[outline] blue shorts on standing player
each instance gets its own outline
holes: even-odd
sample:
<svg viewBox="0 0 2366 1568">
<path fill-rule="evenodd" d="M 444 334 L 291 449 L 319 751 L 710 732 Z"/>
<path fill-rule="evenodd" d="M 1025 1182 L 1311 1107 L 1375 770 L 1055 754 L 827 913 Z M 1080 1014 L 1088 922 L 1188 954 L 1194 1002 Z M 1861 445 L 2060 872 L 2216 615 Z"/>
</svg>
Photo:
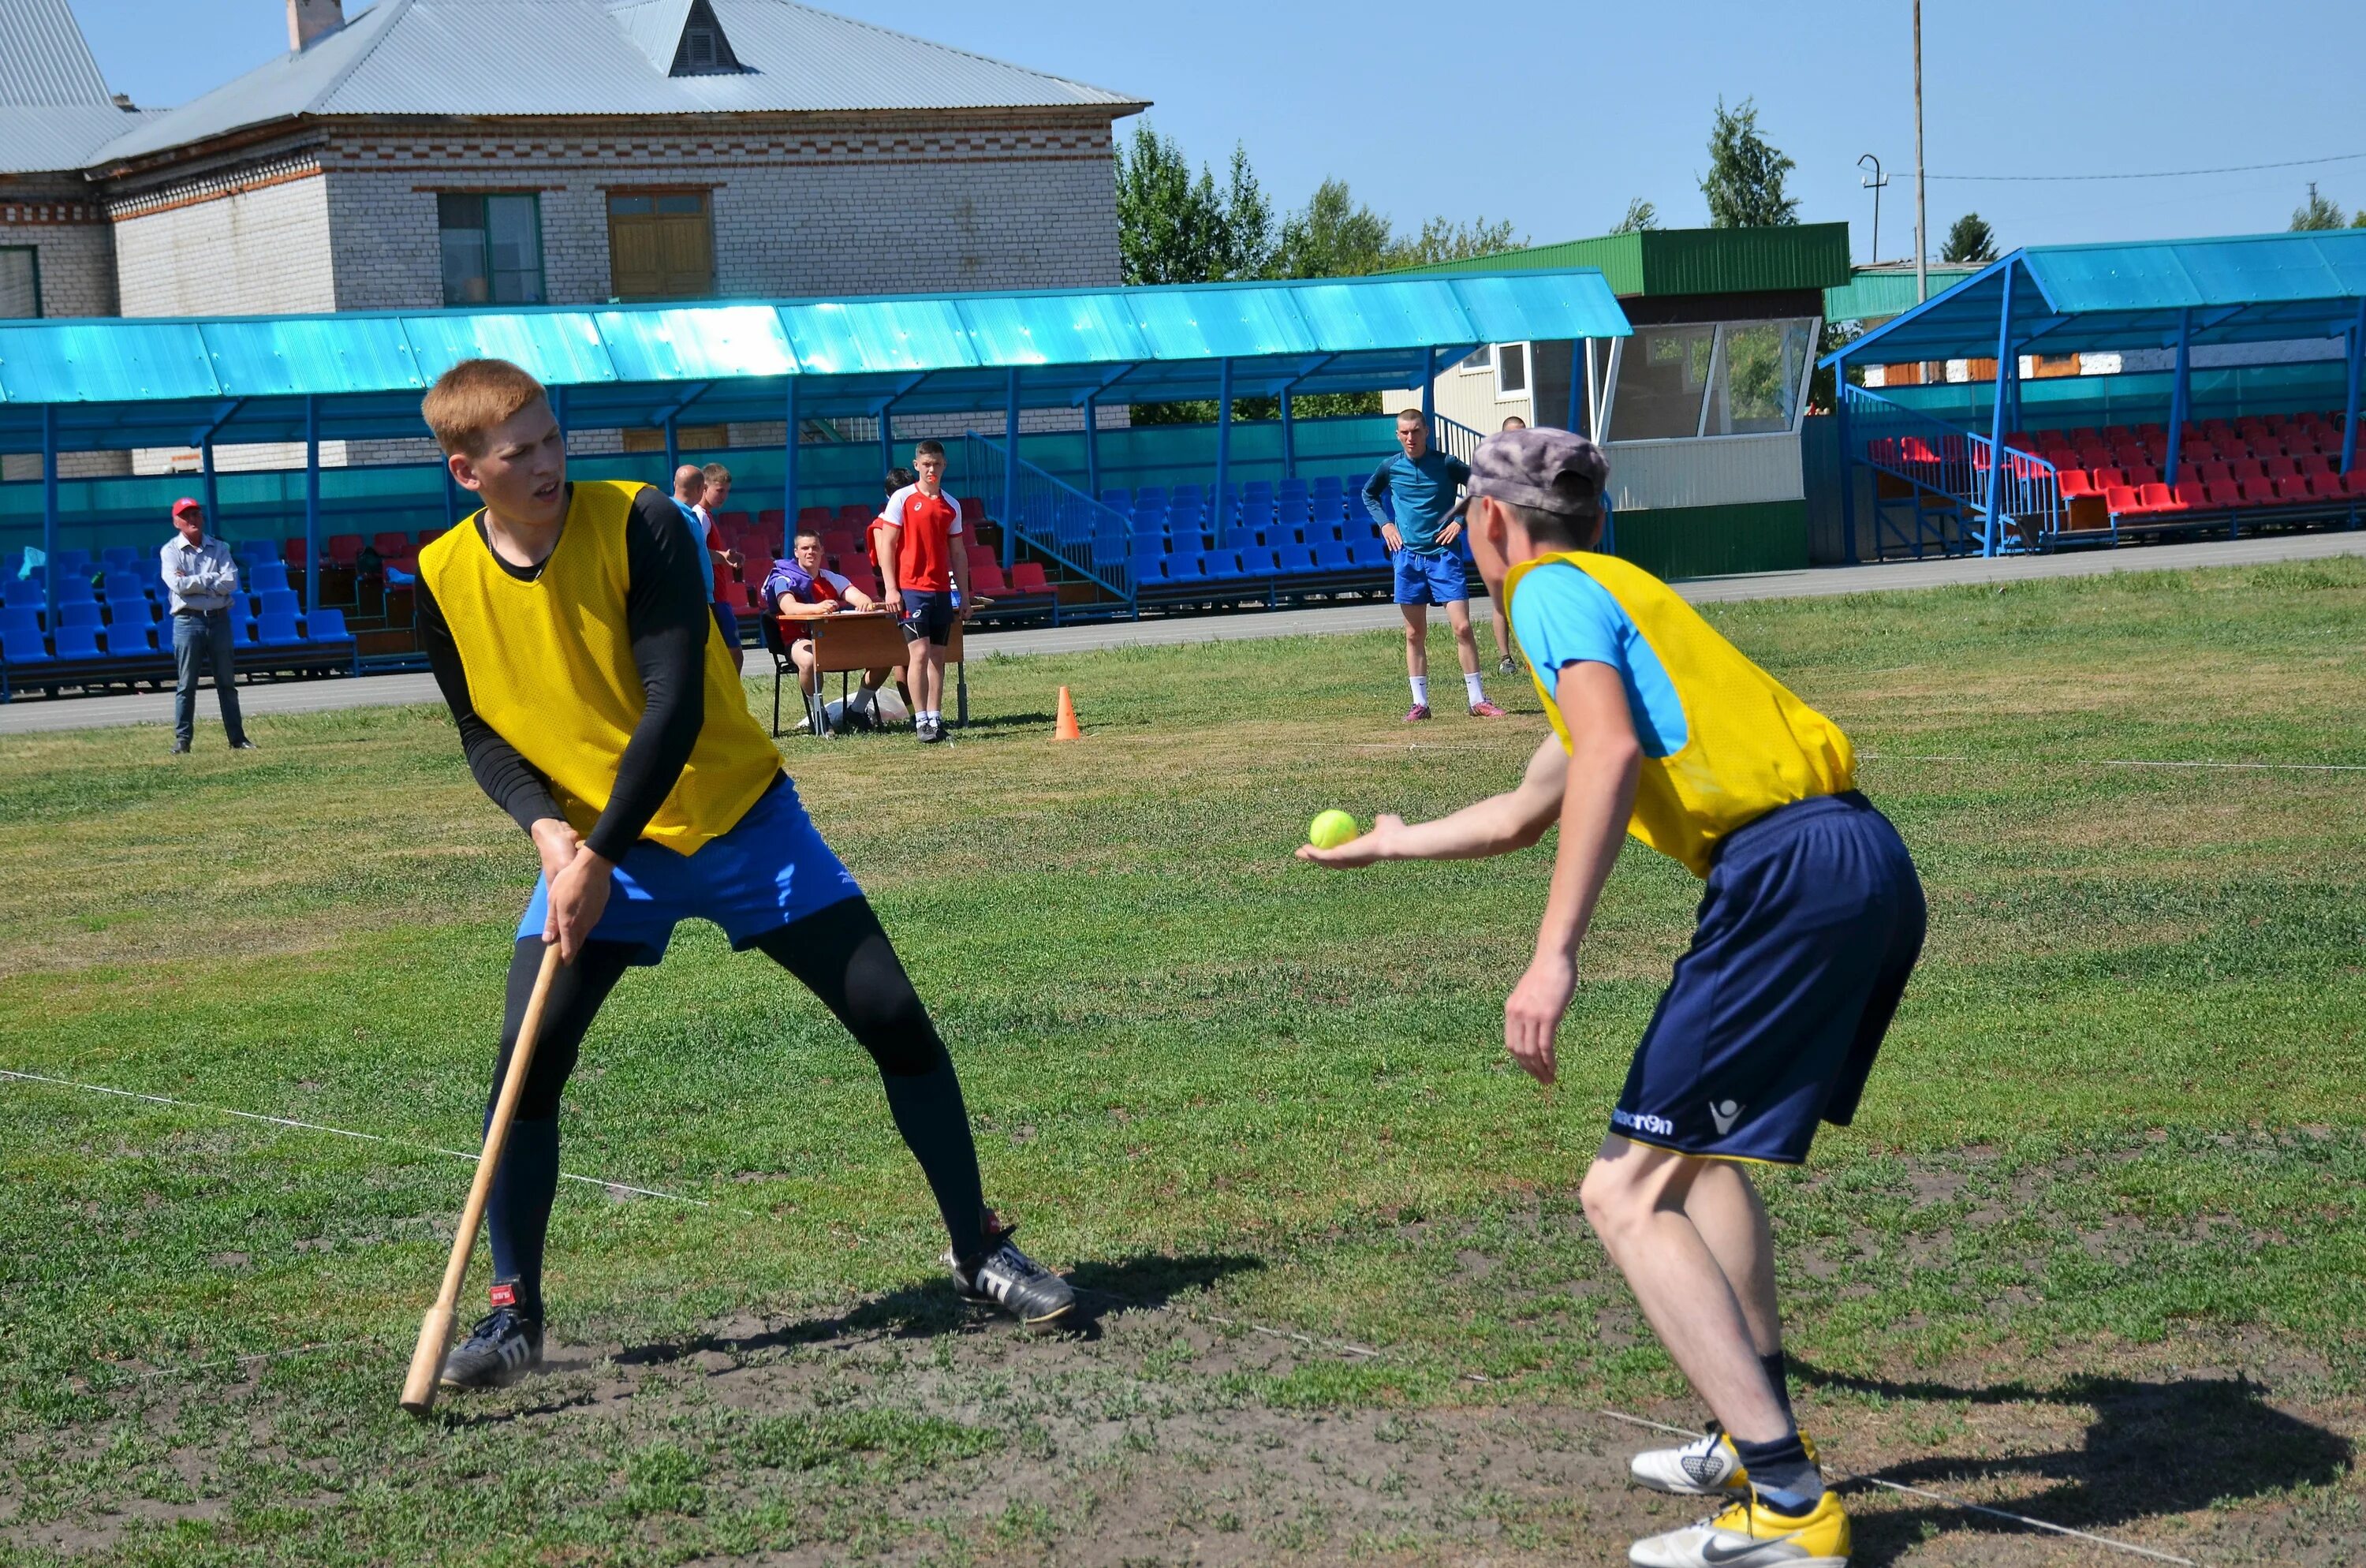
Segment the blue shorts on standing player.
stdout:
<svg viewBox="0 0 2366 1568">
<path fill-rule="evenodd" d="M 1458 550 L 1450 549 L 1425 552 L 1403 547 L 1393 556 L 1394 602 L 1400 604 L 1447 604 L 1469 600 L 1464 561 Z"/>
<path fill-rule="evenodd" d="M 1848 1125 L 1922 943 L 1927 918 L 1923 892 L 1906 848 L 1889 821 L 1861 795 L 1852 791 L 1782 806 L 1725 837 L 1710 871 L 1695 935 L 1635 1054 L 1610 1129 L 1616 1135 L 1685 1154 L 1790 1164 L 1804 1161 L 1820 1122 Z"/>
<path fill-rule="evenodd" d="M 684 919 L 704 919 L 723 928 L 736 950 L 746 950 L 756 939 L 860 893 L 862 888 L 811 824 L 792 782 L 783 773 L 727 832 L 687 856 L 647 840 L 635 842 L 614 870 L 608 903 L 589 941 L 627 942 L 637 948 L 631 963 L 652 966 L 662 959 L 674 927 Z M 543 935 L 547 919 L 548 882 L 540 878 L 516 933 L 520 942 Z"/>
</svg>

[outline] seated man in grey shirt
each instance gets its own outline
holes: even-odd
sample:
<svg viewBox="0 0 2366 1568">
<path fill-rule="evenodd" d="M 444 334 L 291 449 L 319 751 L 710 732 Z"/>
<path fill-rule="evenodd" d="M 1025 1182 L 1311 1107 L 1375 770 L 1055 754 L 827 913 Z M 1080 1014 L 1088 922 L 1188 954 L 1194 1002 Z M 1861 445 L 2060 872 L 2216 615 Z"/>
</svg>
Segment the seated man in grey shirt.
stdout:
<svg viewBox="0 0 2366 1568">
<path fill-rule="evenodd" d="M 161 573 L 170 597 L 172 644 L 177 669 L 175 755 L 189 751 L 193 738 L 197 686 L 201 671 L 211 670 L 223 723 L 232 750 L 255 750 L 244 733 L 236 689 L 231 628 L 231 606 L 238 587 L 238 569 L 226 542 L 206 537 L 204 508 L 198 501 L 185 497 L 175 502 L 171 513 L 178 536 L 161 548 Z"/>
</svg>

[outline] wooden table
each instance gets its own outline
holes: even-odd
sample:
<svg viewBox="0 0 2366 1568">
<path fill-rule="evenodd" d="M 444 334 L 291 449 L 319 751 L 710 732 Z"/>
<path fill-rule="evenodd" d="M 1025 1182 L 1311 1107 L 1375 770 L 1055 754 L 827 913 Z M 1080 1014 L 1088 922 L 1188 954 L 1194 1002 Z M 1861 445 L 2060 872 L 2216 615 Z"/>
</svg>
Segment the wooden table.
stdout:
<svg viewBox="0 0 2366 1568">
<path fill-rule="evenodd" d="M 779 737 L 783 679 L 794 682 L 796 672 L 788 650 L 795 641 L 809 638 L 815 644 L 817 689 L 806 705 L 813 734 L 825 738 L 828 733 L 819 675 L 841 673 L 841 705 L 845 701 L 853 673 L 884 667 L 900 671 L 908 666 L 908 648 L 895 613 L 883 609 L 867 611 L 847 610 L 811 619 L 792 620 L 775 615 L 765 618 L 770 633 L 764 640 L 775 661 L 772 736 Z M 957 695 L 956 726 L 966 728 L 968 702 L 963 649 L 963 626 L 956 620 L 950 636 L 946 660 L 956 671 Z"/>
</svg>

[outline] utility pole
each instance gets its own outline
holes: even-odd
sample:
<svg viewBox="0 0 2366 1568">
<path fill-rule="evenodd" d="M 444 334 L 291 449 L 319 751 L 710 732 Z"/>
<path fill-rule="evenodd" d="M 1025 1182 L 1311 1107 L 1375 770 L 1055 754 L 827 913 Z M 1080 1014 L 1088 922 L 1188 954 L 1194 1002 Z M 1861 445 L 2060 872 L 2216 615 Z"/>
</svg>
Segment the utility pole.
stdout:
<svg viewBox="0 0 2366 1568">
<path fill-rule="evenodd" d="M 1921 0 L 1912 0 L 1914 116 L 1915 119 L 1915 203 L 1916 269 L 1918 303 L 1928 299 L 1927 245 L 1924 158 L 1921 24 Z"/>
<path fill-rule="evenodd" d="M 1861 174 L 1861 187 L 1872 189 L 1873 194 L 1873 222 L 1871 252 L 1868 265 L 1877 265 L 1879 262 L 1878 232 L 1880 193 L 1888 182 L 1883 173 L 1878 156 L 1868 152 L 1856 161 L 1861 171 L 1867 163 L 1872 164 L 1872 175 L 1868 177 Z"/>
</svg>

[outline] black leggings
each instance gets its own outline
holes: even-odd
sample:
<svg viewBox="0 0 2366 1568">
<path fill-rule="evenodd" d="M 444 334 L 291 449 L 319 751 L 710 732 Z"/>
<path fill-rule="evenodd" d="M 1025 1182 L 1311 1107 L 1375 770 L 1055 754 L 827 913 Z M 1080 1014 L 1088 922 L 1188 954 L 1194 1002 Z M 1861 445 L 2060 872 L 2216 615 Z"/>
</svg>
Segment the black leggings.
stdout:
<svg viewBox="0 0 2366 1568">
<path fill-rule="evenodd" d="M 929 1075 L 949 1060 L 940 1036 L 867 899 L 848 898 L 757 939 L 754 945 L 785 968 L 828 1007 L 889 1078 Z M 554 977 L 535 1054 L 516 1113 L 519 1120 L 543 1121 L 556 1116 L 562 1089 L 577 1062 L 580 1043 L 600 1007 L 626 969 L 636 947 L 627 943 L 591 941 Z M 530 936 L 517 942 L 508 976 L 504 1024 L 487 1111 L 497 1098 L 540 968 L 545 943 Z"/>
<path fill-rule="evenodd" d="M 893 1119 L 932 1188 L 956 1258 L 972 1260 L 986 1250 L 986 1212 L 974 1144 L 957 1077 L 942 1042 L 866 899 L 851 897 L 756 940 L 755 946 L 786 968 L 824 1002 L 879 1066 Z M 560 1095 L 592 1020 L 636 951 L 631 944 L 592 941 L 556 975 L 488 1212 L 497 1280 L 514 1282 L 518 1308 L 539 1322 L 543 1315 L 540 1284 L 543 1246 L 558 1175 L 557 1116 Z M 504 1027 L 487 1114 L 498 1097 L 542 960 L 545 943 L 531 936 L 516 943 L 510 970 Z"/>
</svg>

